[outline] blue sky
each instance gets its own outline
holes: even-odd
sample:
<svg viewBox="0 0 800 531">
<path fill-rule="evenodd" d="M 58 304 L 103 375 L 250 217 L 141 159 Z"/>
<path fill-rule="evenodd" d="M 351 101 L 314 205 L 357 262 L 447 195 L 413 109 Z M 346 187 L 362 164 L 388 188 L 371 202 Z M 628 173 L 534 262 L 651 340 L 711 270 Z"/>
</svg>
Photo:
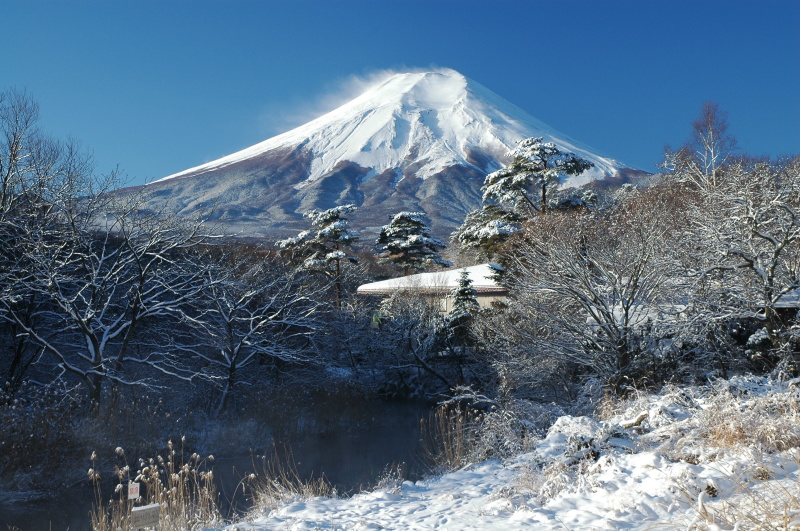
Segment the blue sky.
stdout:
<svg viewBox="0 0 800 531">
<path fill-rule="evenodd" d="M 666 144 L 681 145 L 704 101 L 715 100 L 728 113 L 730 125 L 741 146 L 753 154 L 800 154 L 800 1 L 617 1 L 415 0 L 169 1 L 80 1 L 0 0 L 0 90 L 12 87 L 27 90 L 41 105 L 43 129 L 58 137 L 73 136 L 94 152 L 99 172 L 105 172 L 119 165 L 136 185 L 224 156 L 296 126 L 329 109 L 344 96 L 353 76 L 366 76 L 377 70 L 438 66 L 454 68 L 559 130 L 605 154 L 653 172 Z"/>
</svg>

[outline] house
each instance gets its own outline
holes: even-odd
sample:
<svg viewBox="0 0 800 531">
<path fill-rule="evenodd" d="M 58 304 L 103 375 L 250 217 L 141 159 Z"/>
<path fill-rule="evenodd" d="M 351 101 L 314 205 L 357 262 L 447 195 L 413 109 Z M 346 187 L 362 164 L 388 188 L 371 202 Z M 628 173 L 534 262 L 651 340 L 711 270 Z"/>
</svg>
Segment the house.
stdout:
<svg viewBox="0 0 800 531">
<path fill-rule="evenodd" d="M 472 287 L 477 291 L 476 298 L 481 308 L 491 308 L 494 304 L 504 302 L 508 295 L 508 289 L 496 282 L 496 274 L 503 269 L 499 266 L 492 264 L 483 264 L 474 266 L 430 273 L 425 273 L 400 277 L 362 285 L 358 287 L 357 294 L 368 296 L 386 296 L 399 292 L 418 293 L 428 297 L 438 303 L 440 312 L 447 315 L 452 309 L 452 299 L 448 296 L 458 285 L 462 270 L 466 270 L 472 282 Z"/>
</svg>

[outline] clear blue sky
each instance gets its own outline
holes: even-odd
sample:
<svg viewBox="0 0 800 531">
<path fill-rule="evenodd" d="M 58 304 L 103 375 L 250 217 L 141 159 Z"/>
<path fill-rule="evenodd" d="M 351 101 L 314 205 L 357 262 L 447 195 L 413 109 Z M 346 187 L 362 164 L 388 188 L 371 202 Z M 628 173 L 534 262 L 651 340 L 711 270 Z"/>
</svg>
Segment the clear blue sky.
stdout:
<svg viewBox="0 0 800 531">
<path fill-rule="evenodd" d="M 247 147 L 299 124 L 333 105 L 329 94 L 339 92 L 351 76 L 365 76 L 376 70 L 434 66 L 454 68 L 559 130 L 605 154 L 653 172 L 666 144 L 681 145 L 704 101 L 715 100 L 728 114 L 732 131 L 751 154 L 800 154 L 800 1 L 653 1 L 377 0 L 207 1 L 133 0 L 81 1 L 0 0 L 0 88 L 25 88 L 41 105 L 43 128 L 56 136 L 77 138 L 94 151 L 99 171 L 105 172 L 118 164 L 135 184 L 159 178 Z"/>
</svg>

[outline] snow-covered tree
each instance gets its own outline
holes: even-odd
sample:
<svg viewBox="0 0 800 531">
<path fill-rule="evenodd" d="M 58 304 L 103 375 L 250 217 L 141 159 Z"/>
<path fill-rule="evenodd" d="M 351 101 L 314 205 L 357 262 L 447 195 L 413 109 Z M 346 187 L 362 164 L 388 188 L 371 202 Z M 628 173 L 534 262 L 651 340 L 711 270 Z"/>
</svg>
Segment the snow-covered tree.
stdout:
<svg viewBox="0 0 800 531">
<path fill-rule="evenodd" d="M 567 210 L 584 209 L 584 210 L 593 208 L 597 205 L 598 197 L 595 191 L 591 189 L 582 189 L 571 188 L 564 190 L 557 189 L 550 194 L 548 208 L 564 211 Z"/>
<path fill-rule="evenodd" d="M 551 357 L 560 362 L 582 367 L 603 379 L 610 390 L 618 393 L 651 371 L 662 341 L 670 337 L 676 329 L 679 316 L 686 305 L 681 293 L 680 264 L 665 243 L 670 233 L 662 218 L 654 213 L 632 213 L 621 211 L 609 215 L 564 213 L 543 217 L 530 225 L 509 256 L 509 282 L 514 296 L 509 305 L 508 321 L 517 338 L 520 354 L 527 352 L 532 358 Z"/>
<path fill-rule="evenodd" d="M 51 377 L 65 375 L 83 382 L 93 406 L 98 406 L 109 384 L 152 382 L 152 378 L 139 376 L 159 370 L 175 374 L 167 353 L 136 349 L 143 327 L 161 322 L 165 328 L 186 301 L 196 295 L 201 268 L 188 266 L 184 252 L 200 243 L 196 226 L 185 227 L 183 223 L 139 211 L 136 202 L 121 203 L 108 193 L 118 184 L 115 171 L 105 176 L 95 175 L 91 157 L 75 143 L 52 140 L 37 129 L 38 107 L 25 93 L 10 91 L 0 94 L 0 318 L 3 333 L 14 335 L 8 349 L 2 349 L 3 362 L 12 385 L 17 385 L 34 358 L 50 369 Z M 126 370 L 131 364 L 145 370 Z"/>
<path fill-rule="evenodd" d="M 776 309 L 782 298 L 800 287 L 800 157 L 784 163 L 740 160 L 717 170 L 716 185 L 702 190 L 690 213 L 692 226 L 700 253 L 695 275 L 702 278 L 720 318 L 754 317 L 762 321 L 774 345 L 778 345 L 781 329 L 788 323 L 781 323 Z"/>
<path fill-rule="evenodd" d="M 36 319 L 41 298 L 31 294 L 12 294 L 15 272 L 30 268 L 25 258 L 28 247 L 28 233 L 46 231 L 45 226 L 54 222 L 43 202 L 27 190 L 50 190 L 52 194 L 57 194 L 58 188 L 55 174 L 47 170 L 66 164 L 68 154 L 37 130 L 38 106 L 26 93 L 10 90 L 0 93 L 0 201 L 0 299 L 0 367 L 0 376 L 12 392 L 20 386 L 27 370 L 40 354 L 40 348 L 17 326 L 7 307 L 29 324 Z"/>
<path fill-rule="evenodd" d="M 727 113 L 721 110 L 715 102 L 710 101 L 703 104 L 699 117 L 692 123 L 691 138 L 686 144 L 676 151 L 667 148 L 665 160 L 662 166 L 683 182 L 690 183 L 700 189 L 715 188 L 719 182 L 720 172 L 733 158 L 737 148 L 737 139 L 728 132 Z"/>
<path fill-rule="evenodd" d="M 677 152 L 667 150 L 664 166 L 669 170 L 668 179 L 684 188 L 689 223 L 685 228 L 687 244 L 691 246 L 693 258 L 689 274 L 697 281 L 697 304 L 703 308 L 705 322 L 722 327 L 741 320 L 756 319 L 762 323 L 773 349 L 779 348 L 789 323 L 782 322 L 776 310 L 782 298 L 800 287 L 800 158 L 775 161 L 736 156 L 737 140 L 729 133 L 726 114 L 713 102 L 707 102 L 692 125 L 690 140 Z"/>
<path fill-rule="evenodd" d="M 452 235 L 452 239 L 457 242 L 462 250 L 477 250 L 481 256 L 491 258 L 497 253 L 504 242 L 512 235 L 520 231 L 524 218 L 515 212 L 507 210 L 496 204 L 489 203 L 469 213 L 462 224 Z"/>
<path fill-rule="evenodd" d="M 43 268 L 56 268 L 60 258 L 69 251 L 81 256 L 81 250 L 70 248 L 75 233 L 86 234 L 86 224 L 100 202 L 100 192 L 91 173 L 93 169 L 89 155 L 73 142 L 59 142 L 44 135 L 38 128 L 39 107 L 26 93 L 10 90 L 0 94 L 0 129 L 2 136 L 0 147 L 0 319 L 4 335 L 11 338 L 0 352 L 0 360 L 7 370 L 7 380 L 13 388 L 20 385 L 26 369 L 37 359 L 54 360 L 49 354 L 44 337 L 54 338 L 65 332 L 63 323 L 53 317 L 58 313 L 53 300 L 61 286 L 46 279 L 41 273 Z M 72 359 L 74 352 L 65 353 L 70 349 L 55 339 L 55 346 L 63 348 L 60 352 Z M 87 366 L 78 374 L 88 382 L 93 367 Z M 84 342 L 79 348 L 84 351 L 93 346 Z M 71 364 L 60 367 L 68 372 Z"/>
<path fill-rule="evenodd" d="M 550 205 L 553 194 L 550 189 L 557 187 L 560 177 L 578 174 L 592 167 L 592 163 L 569 152 L 562 152 L 554 143 L 545 143 L 541 137 L 521 140 L 508 154 L 512 162 L 507 166 L 487 175 L 483 187 L 483 207 L 468 215 L 461 227 L 454 234 L 454 238 L 465 249 L 472 248 L 481 249 L 485 255 L 492 256 L 503 242 L 512 234 L 519 232 L 522 223 L 536 213 L 543 213 L 550 208 L 571 208 L 578 204 L 586 204 L 590 199 L 574 194 Z M 540 198 L 535 197 L 538 191 Z"/>
<path fill-rule="evenodd" d="M 509 154 L 511 161 L 509 165 L 488 175 L 482 188 L 484 202 L 494 201 L 511 208 L 522 215 L 529 216 L 535 212 L 545 212 L 548 204 L 547 195 L 550 188 L 558 185 L 560 178 L 566 175 L 576 175 L 592 167 L 592 163 L 569 152 L 562 152 L 554 143 L 544 142 L 542 137 L 523 139 Z M 541 199 L 537 207 L 532 191 L 535 187 L 539 189 Z"/>
<path fill-rule="evenodd" d="M 473 341 L 471 325 L 480 308 L 477 298 L 477 292 L 473 286 L 468 271 L 465 269 L 460 272 L 458 283 L 448 296 L 452 301 L 452 308 L 446 318 L 447 338 L 448 345 L 455 354 L 463 358 L 467 348 Z M 463 372 L 461 376 L 463 381 Z"/>
<path fill-rule="evenodd" d="M 126 372 L 125 367 L 131 364 L 178 376 L 181 370 L 171 357 L 171 353 L 158 349 L 155 330 L 149 332 L 154 349 L 135 349 L 135 339 L 145 323 L 162 323 L 165 328 L 175 318 L 180 319 L 185 304 L 200 294 L 204 282 L 202 264 L 189 259 L 186 250 L 202 243 L 196 227 L 185 228 L 182 223 L 142 215 L 134 210 L 117 211 L 105 229 L 96 229 L 99 214 L 86 215 L 81 209 L 76 216 L 66 218 L 61 234 L 28 234 L 32 244 L 26 251 L 24 268 L 16 268 L 12 273 L 13 282 L 0 299 L 6 317 L 40 347 L 44 353 L 62 372 L 77 378 L 86 386 L 92 407 L 100 406 L 106 384 L 144 384 L 152 380 L 136 376 L 140 371 Z M 30 296 L 38 297 L 41 302 L 34 317 L 16 307 L 13 301 Z M 103 211 L 112 206 L 102 199 Z"/>
<path fill-rule="evenodd" d="M 322 211 L 314 210 L 310 211 L 304 215 L 311 221 L 312 228 L 302 232 L 295 237 L 278 241 L 277 245 L 291 254 L 293 259 L 299 260 L 301 269 L 308 271 L 321 273 L 333 280 L 337 307 L 341 304 L 342 290 L 341 284 L 342 268 L 342 261 L 347 260 L 354 263 L 358 261 L 354 255 L 347 254 L 346 250 L 358 240 L 358 233 L 349 228 L 349 219 L 345 216 L 356 210 L 357 206 L 353 204 L 347 204 Z"/>
<path fill-rule="evenodd" d="M 318 361 L 314 355 L 313 335 L 320 325 L 319 312 L 322 298 L 308 285 L 298 281 L 296 273 L 281 268 L 266 260 L 254 261 L 248 257 L 241 259 L 232 254 L 215 259 L 208 269 L 208 280 L 203 291 L 193 303 L 196 311 L 186 332 L 191 337 L 182 337 L 170 347 L 200 361 L 202 377 L 219 385 L 221 392 L 216 412 L 224 411 L 242 386 L 253 384 L 259 375 L 258 368 L 273 368 L 279 363 L 313 364 Z"/>
<path fill-rule="evenodd" d="M 452 388 L 457 381 L 450 362 L 443 366 L 443 359 L 439 354 L 443 347 L 443 340 L 446 335 L 445 321 L 439 311 L 439 306 L 429 298 L 410 292 L 398 291 L 382 301 L 381 308 L 385 316 L 380 331 L 380 341 L 387 356 L 384 367 L 396 371 L 396 379 L 405 388 L 415 387 L 414 391 L 422 391 L 425 386 L 435 385 L 435 392 L 429 393 L 435 395 Z M 422 384 L 428 377 L 432 378 L 438 384 Z"/>
<path fill-rule="evenodd" d="M 473 282 L 467 270 L 463 269 L 460 273 L 457 286 L 451 291 L 450 296 L 452 300 L 452 309 L 448 317 L 454 320 L 471 317 L 478 312 L 480 308 L 477 299 L 477 292 L 473 286 Z"/>
<path fill-rule="evenodd" d="M 402 270 L 405 275 L 409 274 L 413 270 L 418 271 L 432 265 L 450 266 L 450 262 L 442 258 L 438 251 L 445 248 L 446 244 L 437 238 L 431 236 L 423 212 L 400 212 L 394 216 L 388 225 L 383 226 L 377 240 L 377 246 L 379 261 L 383 263 L 392 263 Z"/>
<path fill-rule="evenodd" d="M 5 214 L 14 209 L 15 205 L 25 201 L 28 189 L 37 188 L 37 182 L 42 180 L 54 185 L 54 174 L 51 170 L 65 161 L 63 151 L 59 149 L 58 143 L 46 137 L 38 130 L 39 110 L 38 104 L 25 93 L 14 90 L 0 92 L 0 131 L 2 135 L 0 147 L 0 212 Z"/>
</svg>

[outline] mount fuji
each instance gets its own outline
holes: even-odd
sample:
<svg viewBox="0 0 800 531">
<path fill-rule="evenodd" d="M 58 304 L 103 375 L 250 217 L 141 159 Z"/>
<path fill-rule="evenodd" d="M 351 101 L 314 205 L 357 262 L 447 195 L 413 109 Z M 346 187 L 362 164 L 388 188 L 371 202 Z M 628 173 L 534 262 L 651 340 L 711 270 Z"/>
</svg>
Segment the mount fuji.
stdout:
<svg viewBox="0 0 800 531">
<path fill-rule="evenodd" d="M 160 179 L 147 185 L 118 191 L 140 195 L 146 207 L 189 217 L 203 217 L 216 222 L 226 233 L 264 237 L 283 237 L 307 228 L 304 212 L 350 203 L 360 206 L 350 219 L 353 226 L 371 236 L 393 215 L 402 210 L 424 211 L 431 220 L 433 233 L 446 238 L 472 210 L 480 206 L 484 176 L 508 163 L 507 152 L 521 139 L 536 136 L 591 161 L 595 167 L 560 183 L 565 187 L 580 186 L 597 180 L 623 181 L 644 173 L 603 155 L 561 133 L 452 69 L 390 74 L 367 88 L 361 95 L 311 122 L 225 157 Z"/>
</svg>

